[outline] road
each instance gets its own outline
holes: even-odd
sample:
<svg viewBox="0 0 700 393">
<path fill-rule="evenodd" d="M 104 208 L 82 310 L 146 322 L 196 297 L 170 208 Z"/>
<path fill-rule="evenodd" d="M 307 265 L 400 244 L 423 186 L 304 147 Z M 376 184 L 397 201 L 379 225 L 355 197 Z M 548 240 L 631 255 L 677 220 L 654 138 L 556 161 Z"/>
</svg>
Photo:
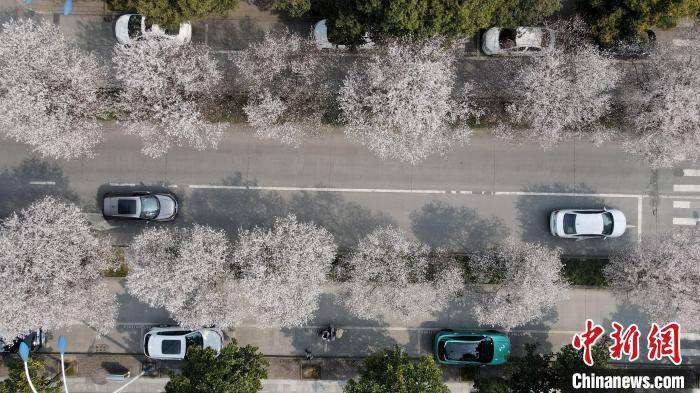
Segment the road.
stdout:
<svg viewBox="0 0 700 393">
<path fill-rule="evenodd" d="M 202 223 L 225 229 L 234 236 L 237 229 L 269 224 L 273 218 L 290 212 L 329 228 L 341 246 L 348 247 L 378 225 L 394 224 L 419 240 L 457 252 L 489 245 L 509 234 L 561 248 L 569 255 L 605 255 L 633 244 L 642 236 L 652 236 L 683 224 L 696 224 L 700 210 L 700 178 L 695 167 L 654 171 L 625 155 L 618 146 L 596 147 L 586 143 L 571 141 L 545 152 L 533 144 L 513 145 L 498 141 L 483 133 L 475 135 L 469 145 L 457 148 L 444 157 L 434 157 L 416 166 L 378 159 L 363 147 L 346 141 L 340 129 L 326 129 L 322 138 L 308 141 L 297 149 L 253 138 L 245 126 L 232 124 L 217 150 L 201 152 L 186 148 L 175 149 L 157 161 L 141 155 L 139 138 L 124 135 L 116 124 L 110 123 L 95 158 L 69 161 L 41 160 L 27 153 L 25 146 L 5 140 L 0 145 L 0 168 L 6 168 L 0 180 L 5 185 L 0 192 L 0 217 L 28 204 L 34 194 L 53 193 L 78 201 L 87 212 L 99 213 L 99 197 L 105 192 L 117 189 L 169 189 L 181 200 L 181 214 L 174 224 Z M 624 237 L 602 241 L 572 241 L 554 238 L 548 233 L 547 216 L 551 210 L 568 207 L 601 207 L 620 208 L 628 218 L 628 227 Z M 111 222 L 109 232 L 117 243 L 124 244 L 148 223 Z"/>
</svg>

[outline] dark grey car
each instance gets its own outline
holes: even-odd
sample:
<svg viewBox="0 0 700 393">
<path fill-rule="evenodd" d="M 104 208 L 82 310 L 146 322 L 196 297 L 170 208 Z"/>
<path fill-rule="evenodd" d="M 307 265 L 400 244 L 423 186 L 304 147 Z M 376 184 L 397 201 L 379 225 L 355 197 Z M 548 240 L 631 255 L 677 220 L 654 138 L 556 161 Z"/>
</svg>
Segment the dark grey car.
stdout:
<svg viewBox="0 0 700 393">
<path fill-rule="evenodd" d="M 104 195 L 102 208 L 103 216 L 107 219 L 114 218 L 135 219 L 159 221 L 171 221 L 176 217 L 178 210 L 178 203 L 174 195 L 163 193 L 137 192 L 128 192 L 124 193 L 109 193 Z"/>
</svg>

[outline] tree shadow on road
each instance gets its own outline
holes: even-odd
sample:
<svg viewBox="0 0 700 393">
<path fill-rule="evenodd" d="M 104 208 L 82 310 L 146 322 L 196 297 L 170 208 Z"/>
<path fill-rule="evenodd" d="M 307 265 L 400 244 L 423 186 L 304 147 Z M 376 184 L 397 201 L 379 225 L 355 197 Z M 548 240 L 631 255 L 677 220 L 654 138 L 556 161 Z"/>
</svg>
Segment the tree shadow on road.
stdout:
<svg viewBox="0 0 700 393">
<path fill-rule="evenodd" d="M 24 159 L 17 167 L 4 169 L 0 174 L 0 219 L 6 218 L 13 212 L 27 207 L 33 202 L 47 195 L 54 196 L 63 200 L 79 204 L 79 198 L 75 192 L 70 189 L 68 179 L 58 165 L 35 158 Z M 55 182 L 51 185 L 33 184 L 29 182 Z"/>
<path fill-rule="evenodd" d="M 328 230 L 335 238 L 336 244 L 343 249 L 354 247 L 358 241 L 378 227 L 396 224 L 391 218 L 381 213 L 375 213 L 355 203 L 347 202 L 337 193 L 319 192 L 314 193 L 304 191 L 291 197 L 288 211 L 295 214 L 299 220 L 312 222 Z"/>
<path fill-rule="evenodd" d="M 330 293 L 323 293 L 319 300 L 319 307 L 307 327 L 293 328 L 283 328 L 282 333 L 291 338 L 291 343 L 297 356 L 304 356 L 306 349 L 310 350 L 315 357 L 352 357 L 365 356 L 398 343 L 386 328 L 387 324 L 382 321 L 364 319 L 353 316 L 337 297 L 337 295 Z M 337 328 L 344 329 L 342 337 L 330 342 L 323 341 L 320 336 L 320 327 L 325 327 L 332 324 Z"/>
<path fill-rule="evenodd" d="M 490 246 L 497 240 L 506 236 L 508 231 L 503 222 L 498 217 L 481 218 L 474 209 L 461 206 L 452 206 L 442 201 L 436 200 L 428 203 L 419 210 L 411 212 L 410 216 L 411 222 L 411 228 L 415 236 L 423 242 L 433 247 L 442 247 L 454 252 L 465 252 L 469 250 L 479 249 Z"/>
</svg>

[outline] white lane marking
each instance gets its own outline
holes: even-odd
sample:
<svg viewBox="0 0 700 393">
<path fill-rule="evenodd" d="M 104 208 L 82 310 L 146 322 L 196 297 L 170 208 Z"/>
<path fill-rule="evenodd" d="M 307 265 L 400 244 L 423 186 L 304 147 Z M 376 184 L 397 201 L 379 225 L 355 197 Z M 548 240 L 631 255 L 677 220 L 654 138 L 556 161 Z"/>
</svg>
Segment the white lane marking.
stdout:
<svg viewBox="0 0 700 393">
<path fill-rule="evenodd" d="M 137 184 L 133 183 L 120 183 L 117 182 L 113 183 L 109 183 L 110 186 L 124 186 L 133 187 Z"/>
<path fill-rule="evenodd" d="M 399 193 L 422 194 L 445 194 L 452 192 L 448 190 L 439 190 L 417 189 L 413 190 L 407 189 L 366 189 L 319 187 L 296 187 L 274 186 L 236 186 L 214 185 L 189 185 L 189 188 L 196 189 L 216 189 L 239 190 L 254 190 L 277 191 L 306 191 L 329 192 L 344 192 L 367 193 Z"/>
<path fill-rule="evenodd" d="M 690 208 L 690 201 L 673 201 L 673 208 L 679 208 L 686 209 Z"/>
<path fill-rule="evenodd" d="M 174 184 L 176 185 L 167 185 L 168 188 L 178 188 L 178 185 Z"/>
<path fill-rule="evenodd" d="M 56 184 L 55 181 L 30 181 L 29 184 L 34 185 L 54 185 Z"/>
<path fill-rule="evenodd" d="M 681 337 L 682 340 L 689 340 L 696 341 L 700 341 L 700 333 L 684 332 L 682 332 Z"/>
<path fill-rule="evenodd" d="M 700 218 L 682 218 L 674 217 L 673 220 L 673 225 L 696 226 L 700 222 Z"/>
<path fill-rule="evenodd" d="M 683 176 L 700 176 L 700 169 L 683 169 Z"/>
<path fill-rule="evenodd" d="M 638 216 L 637 221 L 637 226 L 638 242 L 641 242 L 642 238 L 642 218 L 643 212 L 642 207 L 643 201 L 642 197 L 638 197 L 638 207 L 637 212 Z"/>
<path fill-rule="evenodd" d="M 680 184 L 682 185 L 673 185 L 673 188 L 674 192 L 700 192 L 700 185 L 699 185 Z"/>
<path fill-rule="evenodd" d="M 217 185 L 187 185 L 192 189 L 212 189 L 235 190 L 287 191 L 333 192 L 364 193 L 395 193 L 418 194 L 449 194 L 453 193 L 467 195 L 487 195 L 510 196 L 542 196 L 565 197 L 586 197 L 609 198 L 649 198 L 649 195 L 639 194 L 603 193 L 598 194 L 594 193 L 580 193 L 546 192 L 510 191 L 497 191 L 492 194 L 489 192 L 476 192 L 469 190 L 442 190 L 420 189 L 389 189 L 349 188 L 319 187 L 270 186 L 239 186 Z M 679 198 L 695 200 L 700 200 L 700 196 L 691 195 L 683 196 L 661 194 L 657 197 L 664 199 L 675 199 Z M 111 185 L 131 185 L 129 184 L 116 184 L 112 183 Z"/>
</svg>

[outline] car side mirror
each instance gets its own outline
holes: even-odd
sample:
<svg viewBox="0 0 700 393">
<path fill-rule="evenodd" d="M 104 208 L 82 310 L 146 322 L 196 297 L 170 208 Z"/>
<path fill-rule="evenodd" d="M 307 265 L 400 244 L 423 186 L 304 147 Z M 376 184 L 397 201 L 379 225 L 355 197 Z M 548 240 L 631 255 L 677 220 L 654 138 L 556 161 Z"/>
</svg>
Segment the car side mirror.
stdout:
<svg viewBox="0 0 700 393">
<path fill-rule="evenodd" d="M 608 210 L 606 206 L 603 206 L 603 210 L 605 211 L 609 211 Z"/>
<path fill-rule="evenodd" d="M 607 240 L 608 238 L 609 237 L 605 236 L 604 235 L 603 240 Z"/>
</svg>

